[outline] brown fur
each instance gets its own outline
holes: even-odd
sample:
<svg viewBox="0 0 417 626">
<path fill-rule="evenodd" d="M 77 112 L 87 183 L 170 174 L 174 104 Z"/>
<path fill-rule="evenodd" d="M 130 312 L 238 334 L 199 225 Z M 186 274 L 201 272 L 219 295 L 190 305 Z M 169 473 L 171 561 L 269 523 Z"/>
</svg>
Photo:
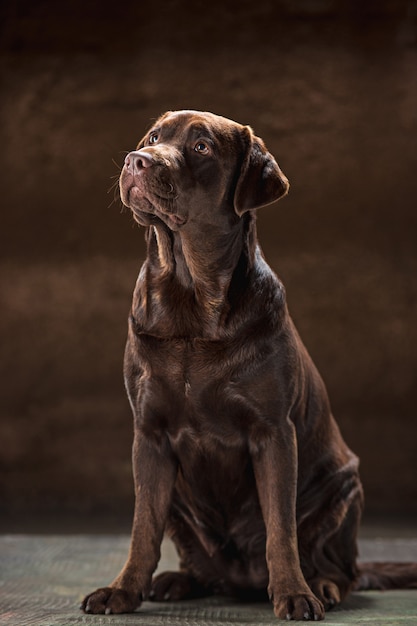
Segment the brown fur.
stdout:
<svg viewBox="0 0 417 626">
<path fill-rule="evenodd" d="M 279 619 L 323 619 L 325 610 L 342 601 L 358 578 L 356 538 L 363 502 L 357 457 L 347 447 L 332 416 L 326 389 L 288 314 L 284 286 L 265 262 L 256 239 L 255 210 L 280 198 L 289 189 L 287 180 L 262 142 L 248 127 L 208 113 L 185 111 L 164 114 L 126 160 L 120 178 L 121 197 L 139 224 L 146 227 L 148 252 L 134 291 L 124 367 L 126 385 L 134 416 L 133 461 L 136 501 L 130 552 L 125 567 L 109 588 L 100 589 L 86 597 L 81 607 L 88 613 L 117 613 L 134 611 L 144 598 L 177 599 L 216 592 L 243 594 L 267 589 Z M 152 580 L 165 530 L 177 546 L 181 563 L 180 573 L 166 572 Z"/>
</svg>

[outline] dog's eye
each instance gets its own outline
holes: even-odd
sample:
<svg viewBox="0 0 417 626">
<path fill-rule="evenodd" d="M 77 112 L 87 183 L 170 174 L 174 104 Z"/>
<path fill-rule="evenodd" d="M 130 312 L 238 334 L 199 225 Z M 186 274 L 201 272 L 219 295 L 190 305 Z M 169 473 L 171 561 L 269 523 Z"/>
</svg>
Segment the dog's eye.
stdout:
<svg viewBox="0 0 417 626">
<path fill-rule="evenodd" d="M 148 143 L 152 145 L 152 144 L 156 144 L 159 138 L 159 136 L 157 132 L 152 132 L 149 137 L 148 142 Z"/>
<path fill-rule="evenodd" d="M 208 146 L 204 143 L 205 142 L 200 141 L 195 145 L 194 149 L 197 153 L 202 154 L 208 154 L 209 150 Z"/>
</svg>

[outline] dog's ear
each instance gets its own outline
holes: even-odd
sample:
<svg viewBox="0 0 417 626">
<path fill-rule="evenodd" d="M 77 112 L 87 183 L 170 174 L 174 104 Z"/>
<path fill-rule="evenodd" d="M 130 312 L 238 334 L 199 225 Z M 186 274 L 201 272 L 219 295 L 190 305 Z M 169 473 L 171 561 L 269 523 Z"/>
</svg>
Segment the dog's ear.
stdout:
<svg viewBox="0 0 417 626">
<path fill-rule="evenodd" d="M 267 150 L 262 140 L 254 135 L 253 131 L 249 126 L 245 126 L 243 130 L 246 149 L 239 177 L 236 186 L 234 198 L 234 206 L 236 213 L 240 216 L 246 211 L 259 208 L 277 200 L 287 193 L 289 188 L 289 183 L 286 177 L 280 169 L 274 158 Z"/>
</svg>

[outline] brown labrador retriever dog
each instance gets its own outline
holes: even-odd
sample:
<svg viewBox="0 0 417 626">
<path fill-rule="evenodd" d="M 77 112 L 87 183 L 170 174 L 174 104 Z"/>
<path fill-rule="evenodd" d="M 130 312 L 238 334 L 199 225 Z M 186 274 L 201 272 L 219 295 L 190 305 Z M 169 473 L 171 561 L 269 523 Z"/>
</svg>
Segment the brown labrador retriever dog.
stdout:
<svg viewBox="0 0 417 626">
<path fill-rule="evenodd" d="M 236 594 L 268 589 L 277 618 L 314 621 L 323 618 L 325 610 L 340 602 L 359 579 L 356 539 L 363 499 L 357 458 L 347 447 L 332 415 L 326 389 L 289 316 L 284 287 L 264 259 L 256 238 L 255 210 L 279 199 L 288 192 L 288 181 L 269 152 L 250 128 L 210 113 L 181 111 L 165 113 L 126 159 L 120 178 L 121 198 L 138 223 L 146 227 L 147 255 L 134 291 L 124 366 L 125 381 L 134 417 L 133 459 L 136 501 L 130 552 L 123 570 L 109 587 L 99 589 L 86 597 L 81 607 L 88 613 L 118 613 L 135 611 L 143 599 L 172 600 L 212 593 Z M 413 585 L 417 579 L 417 565 L 406 569 L 387 568 L 381 575 L 372 565 L 363 573 L 363 586 Z M 165 572 L 152 580 L 164 531 L 173 539 L 180 556 L 180 572 Z"/>
</svg>

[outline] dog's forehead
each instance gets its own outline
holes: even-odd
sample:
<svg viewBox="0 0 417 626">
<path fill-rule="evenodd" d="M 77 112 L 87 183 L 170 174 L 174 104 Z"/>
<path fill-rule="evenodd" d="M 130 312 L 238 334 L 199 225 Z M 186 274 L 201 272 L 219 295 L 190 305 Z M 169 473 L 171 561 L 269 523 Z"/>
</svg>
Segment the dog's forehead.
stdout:
<svg viewBox="0 0 417 626">
<path fill-rule="evenodd" d="M 242 131 L 243 127 L 242 125 L 227 118 L 208 112 L 203 112 L 191 110 L 183 110 L 181 111 L 167 112 L 157 120 L 156 125 L 165 128 L 171 128 L 172 132 L 187 133 L 192 133 L 204 135 L 208 135 L 214 138 L 223 139 Z"/>
</svg>

